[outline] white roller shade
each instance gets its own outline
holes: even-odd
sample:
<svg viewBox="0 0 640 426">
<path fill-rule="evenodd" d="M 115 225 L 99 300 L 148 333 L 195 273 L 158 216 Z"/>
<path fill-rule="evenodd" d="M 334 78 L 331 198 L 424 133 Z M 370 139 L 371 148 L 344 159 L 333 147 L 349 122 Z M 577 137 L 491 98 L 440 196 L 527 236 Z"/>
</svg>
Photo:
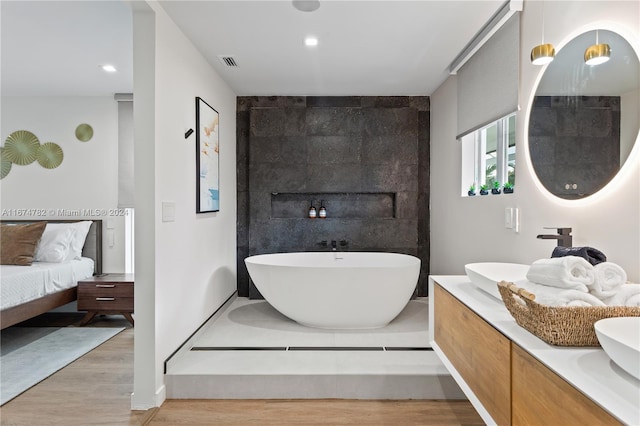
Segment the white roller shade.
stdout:
<svg viewBox="0 0 640 426">
<path fill-rule="evenodd" d="M 118 101 L 118 208 L 130 208 L 134 207 L 134 145 L 133 96 L 130 94 L 117 94 L 114 99 Z"/>
<path fill-rule="evenodd" d="M 458 124 L 457 133 L 459 138 L 517 110 L 518 103 L 519 57 L 519 25 L 520 14 L 516 13 L 458 70 L 457 83 Z"/>
</svg>

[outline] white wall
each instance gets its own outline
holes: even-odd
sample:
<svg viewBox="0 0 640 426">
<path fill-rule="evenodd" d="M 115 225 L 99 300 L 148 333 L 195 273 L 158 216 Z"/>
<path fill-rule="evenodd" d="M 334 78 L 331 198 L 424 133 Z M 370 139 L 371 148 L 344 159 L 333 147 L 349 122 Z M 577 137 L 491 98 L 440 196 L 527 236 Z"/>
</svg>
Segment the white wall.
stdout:
<svg viewBox="0 0 640 426">
<path fill-rule="evenodd" d="M 603 251 L 610 261 L 620 264 L 627 272 L 630 280 L 640 283 L 640 143 L 636 143 L 630 159 L 616 179 L 601 193 L 584 200 L 570 202 L 546 195 L 539 187 L 528 158 L 524 135 L 527 131 L 526 122 L 533 92 L 543 67 L 530 65 L 530 49 L 540 42 L 542 1 L 525 1 L 521 24 L 520 105 L 517 121 L 516 185 L 514 195 L 460 197 L 461 179 L 460 175 L 461 151 L 460 143 L 455 140 L 456 122 L 456 78 L 451 76 L 431 97 L 431 274 L 464 274 L 465 263 L 484 261 L 504 261 L 529 263 L 539 258 L 549 257 L 555 244 L 555 240 L 538 240 L 535 235 L 550 232 L 544 226 L 573 227 L 573 246 L 593 246 Z M 545 23 L 545 41 L 559 45 L 581 32 L 599 27 L 622 32 L 632 44 L 640 41 L 640 2 L 582 1 L 552 2 L 548 1 L 544 3 Z M 504 207 L 518 207 L 521 214 L 521 229 L 519 234 L 504 228 Z"/>
<path fill-rule="evenodd" d="M 235 152 L 236 96 L 156 2 L 149 2 L 155 16 L 155 35 L 149 34 L 150 24 L 142 34 L 139 17 L 134 12 L 134 58 L 144 38 L 153 37 L 155 56 L 147 58 L 153 71 L 154 91 L 139 85 L 140 75 L 134 75 L 134 114 L 136 125 L 136 227 L 141 223 L 154 223 L 152 240 L 136 232 L 136 313 L 141 309 L 143 317 L 136 322 L 136 337 L 153 333 L 154 353 L 139 359 L 146 349 L 136 346 L 135 380 L 152 380 L 155 384 L 155 405 L 162 402 L 163 363 L 236 289 L 236 165 Z M 201 97 L 219 112 L 220 124 L 220 211 L 216 213 L 195 214 L 196 179 L 195 160 L 195 133 L 185 140 L 184 133 L 187 128 L 195 128 L 195 96 Z M 138 382 L 132 402 L 133 408 L 144 408 L 149 402 L 148 388 Z M 163 223 L 161 212 L 162 202 L 175 202 L 175 221 Z M 140 139 L 141 126 L 153 125 L 151 132 L 156 137 Z M 142 371 L 148 361 L 153 362 L 155 375 L 151 378 Z M 149 109 L 155 111 L 153 117 L 143 117 L 144 123 L 138 119 Z M 138 176 L 144 181 L 153 175 L 152 183 L 138 185 Z M 153 157 L 153 161 L 137 158 L 140 152 Z M 139 252 L 145 244 L 154 245 L 145 253 Z M 139 301 L 137 297 L 144 295 L 147 301 Z"/>
<path fill-rule="evenodd" d="M 640 87 L 638 89 L 621 95 L 621 102 L 620 143 L 621 141 L 620 152 L 621 164 L 624 164 L 630 153 L 633 148 L 637 135 L 638 129 L 640 126 Z"/>
<path fill-rule="evenodd" d="M 11 209 L 35 209 L 44 211 L 35 217 L 39 219 L 70 219 L 83 218 L 104 220 L 103 268 L 104 272 L 124 272 L 124 217 L 96 214 L 76 216 L 78 210 L 112 210 L 117 208 L 118 132 L 117 102 L 111 97 L 2 97 L 1 136 L 3 142 L 14 131 L 27 130 L 35 134 L 41 143 L 55 142 L 62 148 L 64 156 L 62 164 L 54 169 L 45 169 L 36 162 L 25 166 L 13 165 L 10 174 L 1 181 L 2 219 L 33 219 L 34 216 L 26 217 L 16 215 Z M 95 132 L 93 138 L 87 142 L 81 142 L 75 138 L 75 128 L 82 123 L 90 124 Z M 109 244 L 109 233 L 113 233 L 113 245 Z M 106 230 L 108 220 L 113 229 Z"/>
</svg>

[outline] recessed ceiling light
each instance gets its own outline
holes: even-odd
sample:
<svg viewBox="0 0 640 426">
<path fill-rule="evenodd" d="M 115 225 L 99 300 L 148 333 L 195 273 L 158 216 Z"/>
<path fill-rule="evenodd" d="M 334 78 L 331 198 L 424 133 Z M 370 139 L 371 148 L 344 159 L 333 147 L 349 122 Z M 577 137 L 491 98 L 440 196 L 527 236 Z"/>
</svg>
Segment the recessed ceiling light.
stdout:
<svg viewBox="0 0 640 426">
<path fill-rule="evenodd" d="M 316 10 L 320 7 L 320 2 L 317 0 L 293 0 L 292 3 L 294 8 L 301 11 L 306 12 L 312 12 Z"/>
<path fill-rule="evenodd" d="M 100 66 L 104 71 L 109 72 L 115 72 L 118 70 L 112 65 L 102 65 Z"/>
<path fill-rule="evenodd" d="M 305 45 L 308 46 L 312 47 L 313 46 L 317 46 L 318 44 L 318 39 L 315 37 L 306 37 L 304 41 Z"/>
</svg>

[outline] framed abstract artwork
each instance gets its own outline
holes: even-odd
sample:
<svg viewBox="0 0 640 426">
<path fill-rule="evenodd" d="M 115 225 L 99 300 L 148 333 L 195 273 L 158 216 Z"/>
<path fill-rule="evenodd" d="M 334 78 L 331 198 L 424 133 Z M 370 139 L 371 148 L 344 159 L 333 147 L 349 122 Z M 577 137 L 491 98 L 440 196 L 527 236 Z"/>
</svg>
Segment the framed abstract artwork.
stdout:
<svg viewBox="0 0 640 426">
<path fill-rule="evenodd" d="M 217 111 L 199 97 L 196 97 L 196 188 L 196 213 L 202 213 L 215 212 L 219 211 L 219 115 Z"/>
</svg>

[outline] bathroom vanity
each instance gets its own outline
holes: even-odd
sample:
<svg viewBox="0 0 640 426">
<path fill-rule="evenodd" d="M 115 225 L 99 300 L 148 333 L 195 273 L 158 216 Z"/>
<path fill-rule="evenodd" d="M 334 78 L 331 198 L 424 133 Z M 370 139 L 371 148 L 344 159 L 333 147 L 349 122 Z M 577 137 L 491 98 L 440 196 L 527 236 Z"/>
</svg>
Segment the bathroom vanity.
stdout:
<svg viewBox="0 0 640 426">
<path fill-rule="evenodd" d="M 560 347 L 547 344 L 526 330 L 518 326 L 501 301 L 481 290 L 465 276 L 429 276 L 429 291 L 430 338 L 433 348 L 480 415 L 487 424 L 621 424 L 640 425 L 640 382 L 613 363 L 601 348 L 585 347 Z"/>
</svg>

